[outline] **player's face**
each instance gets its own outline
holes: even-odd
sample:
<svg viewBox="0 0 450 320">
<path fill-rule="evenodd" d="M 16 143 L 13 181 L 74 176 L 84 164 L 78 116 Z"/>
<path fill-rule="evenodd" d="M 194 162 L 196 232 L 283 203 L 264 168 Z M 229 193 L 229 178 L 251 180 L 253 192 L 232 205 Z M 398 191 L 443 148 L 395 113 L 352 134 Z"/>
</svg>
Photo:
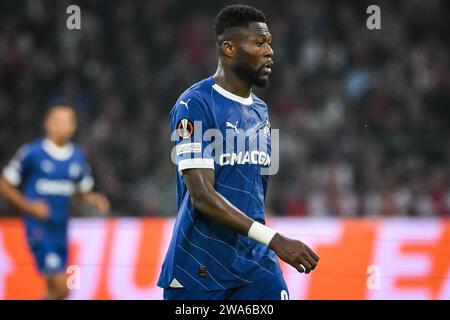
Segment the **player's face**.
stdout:
<svg viewBox="0 0 450 320">
<path fill-rule="evenodd" d="M 272 71 L 273 62 L 272 58 L 274 53 L 271 47 L 271 35 L 266 24 L 258 22 L 251 22 L 248 28 L 243 28 L 244 31 L 239 34 L 236 49 L 235 63 L 232 67 L 234 71 L 241 79 L 259 87 L 265 87 L 269 81 L 269 76 Z"/>
<path fill-rule="evenodd" d="M 47 134 L 49 138 L 56 140 L 58 142 L 64 143 L 70 140 L 75 132 L 76 128 L 76 117 L 74 112 L 71 108 L 67 107 L 56 107 L 51 111 L 46 120 L 45 125 L 45 129 Z"/>
</svg>

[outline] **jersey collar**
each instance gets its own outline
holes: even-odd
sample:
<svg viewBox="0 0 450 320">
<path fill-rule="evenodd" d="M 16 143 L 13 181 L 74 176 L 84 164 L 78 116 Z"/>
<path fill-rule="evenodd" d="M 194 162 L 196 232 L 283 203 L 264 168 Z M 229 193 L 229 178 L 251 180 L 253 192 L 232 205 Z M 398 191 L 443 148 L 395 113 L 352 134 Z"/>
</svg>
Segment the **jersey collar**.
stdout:
<svg viewBox="0 0 450 320">
<path fill-rule="evenodd" d="M 44 139 L 42 143 L 42 146 L 45 152 L 49 154 L 52 157 L 57 160 L 63 161 L 68 159 L 72 156 L 73 152 L 73 147 L 72 143 L 68 143 L 62 147 L 57 146 L 57 145 L 50 140 L 48 139 Z"/>
<path fill-rule="evenodd" d="M 215 90 L 220 94 L 225 97 L 229 99 L 245 105 L 252 105 L 253 103 L 252 95 L 250 93 L 250 96 L 246 98 L 236 95 L 228 91 L 221 87 L 216 83 L 212 86 L 214 90 Z"/>
</svg>

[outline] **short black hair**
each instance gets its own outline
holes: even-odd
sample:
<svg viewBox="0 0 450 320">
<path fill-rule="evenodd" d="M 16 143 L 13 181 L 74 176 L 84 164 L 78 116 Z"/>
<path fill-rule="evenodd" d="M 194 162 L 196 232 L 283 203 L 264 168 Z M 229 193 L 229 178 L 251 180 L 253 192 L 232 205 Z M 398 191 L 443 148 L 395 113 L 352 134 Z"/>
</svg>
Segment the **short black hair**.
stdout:
<svg viewBox="0 0 450 320">
<path fill-rule="evenodd" d="M 63 99 L 55 99 L 57 100 L 53 101 L 49 104 L 48 104 L 44 110 L 43 119 L 42 117 L 42 122 L 45 122 L 53 111 L 58 108 L 62 108 L 61 107 L 72 109 L 75 114 L 76 114 L 76 112 L 75 108 L 70 102 Z"/>
<path fill-rule="evenodd" d="M 259 10 L 251 6 L 238 4 L 225 6 L 217 15 L 214 22 L 214 27 L 216 38 L 220 37 L 222 35 L 229 29 L 234 27 L 247 26 L 252 22 L 259 22 L 266 23 L 266 18 L 264 14 Z"/>
</svg>

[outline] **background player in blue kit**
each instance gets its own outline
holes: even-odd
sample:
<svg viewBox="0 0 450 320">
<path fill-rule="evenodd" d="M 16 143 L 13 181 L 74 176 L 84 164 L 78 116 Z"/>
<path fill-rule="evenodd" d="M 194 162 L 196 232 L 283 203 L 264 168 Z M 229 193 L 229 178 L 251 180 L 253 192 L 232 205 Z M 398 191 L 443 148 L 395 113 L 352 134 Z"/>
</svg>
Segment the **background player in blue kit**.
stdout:
<svg viewBox="0 0 450 320">
<path fill-rule="evenodd" d="M 4 196 L 24 213 L 27 239 L 40 272 L 45 275 L 47 282 L 47 299 L 64 299 L 69 293 L 66 283 L 67 247 L 68 247 L 67 230 L 70 200 L 73 195 L 79 195 L 80 199 L 88 204 L 96 206 L 101 213 L 109 212 L 109 201 L 102 195 L 91 191 L 94 183 L 87 161 L 79 148 L 70 142 L 76 128 L 76 116 L 74 111 L 70 106 L 60 105 L 51 107 L 45 119 L 45 125 L 46 136 L 21 147 L 14 157 L 4 169 L 0 184 L 0 189 Z"/>
<path fill-rule="evenodd" d="M 171 126 L 176 136 L 177 192 L 178 214 L 170 244 L 158 283 L 164 290 L 164 299 L 268 299 L 273 300 L 288 299 L 288 292 L 278 261 L 277 256 L 301 272 L 308 273 L 316 267 L 319 257 L 306 245 L 298 240 L 290 239 L 265 226 L 264 203 L 269 176 L 262 174 L 262 168 L 270 166 L 271 146 L 269 117 L 267 105 L 252 92 L 252 86 L 265 87 L 273 65 L 271 39 L 264 14 L 255 8 L 242 5 L 234 5 L 223 8 L 214 21 L 219 59 L 217 71 L 214 75 L 193 85 L 181 95 L 170 113 Z M 265 144 L 258 144 L 253 150 L 246 141 L 246 151 L 238 148 L 229 137 L 230 132 L 237 135 L 252 132 L 256 135 L 261 133 L 267 138 Z M 197 139 L 212 130 L 220 131 L 225 140 L 225 146 L 220 153 L 215 148 L 211 153 L 207 139 Z"/>
</svg>

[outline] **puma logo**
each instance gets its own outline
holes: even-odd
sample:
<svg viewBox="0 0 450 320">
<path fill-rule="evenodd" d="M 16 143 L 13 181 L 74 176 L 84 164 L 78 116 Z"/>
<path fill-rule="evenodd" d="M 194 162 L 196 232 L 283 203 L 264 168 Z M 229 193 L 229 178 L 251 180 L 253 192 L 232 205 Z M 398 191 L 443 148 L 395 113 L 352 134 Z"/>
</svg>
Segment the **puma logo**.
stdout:
<svg viewBox="0 0 450 320">
<path fill-rule="evenodd" d="M 187 110 L 188 108 L 189 110 L 188 103 L 191 99 L 188 99 L 186 102 L 182 100 L 181 99 L 179 103 L 186 106 Z"/>
<path fill-rule="evenodd" d="M 228 127 L 233 128 L 238 134 L 239 132 L 239 131 L 237 127 L 238 123 L 238 122 L 237 120 L 235 125 L 231 124 L 233 123 L 227 122 L 226 123 L 226 127 Z"/>
</svg>

